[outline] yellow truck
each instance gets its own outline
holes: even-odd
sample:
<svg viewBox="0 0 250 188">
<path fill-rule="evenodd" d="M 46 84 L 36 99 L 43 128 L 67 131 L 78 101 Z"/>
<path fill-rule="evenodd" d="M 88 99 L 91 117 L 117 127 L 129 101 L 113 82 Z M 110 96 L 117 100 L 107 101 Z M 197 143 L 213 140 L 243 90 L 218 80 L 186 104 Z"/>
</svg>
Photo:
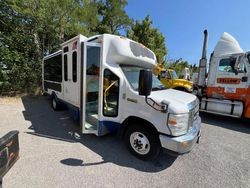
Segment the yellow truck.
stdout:
<svg viewBox="0 0 250 188">
<path fill-rule="evenodd" d="M 176 70 L 170 69 L 166 69 L 160 66 L 156 66 L 154 70 L 154 73 L 163 84 L 168 88 L 172 88 L 178 90 L 189 92 L 192 92 L 193 86 L 192 82 L 189 81 L 184 79 L 179 79 L 175 71 Z"/>
</svg>

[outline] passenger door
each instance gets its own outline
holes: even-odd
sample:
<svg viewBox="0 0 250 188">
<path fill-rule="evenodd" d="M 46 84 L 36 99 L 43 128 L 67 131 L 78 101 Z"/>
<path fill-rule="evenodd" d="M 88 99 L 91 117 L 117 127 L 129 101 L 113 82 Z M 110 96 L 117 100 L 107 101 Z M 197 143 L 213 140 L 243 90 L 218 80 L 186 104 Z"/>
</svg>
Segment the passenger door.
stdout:
<svg viewBox="0 0 250 188">
<path fill-rule="evenodd" d="M 80 94 L 82 98 L 81 103 L 81 123 L 82 133 L 92 133 L 97 135 L 98 133 L 97 129 L 98 129 L 99 118 L 101 110 L 100 111 L 101 99 L 100 101 L 101 93 L 101 78 L 100 74 L 101 66 L 101 47 L 99 43 L 88 42 L 84 42 L 82 45 L 83 56 L 81 64 L 82 68 L 81 72 L 82 72 L 81 92 Z"/>
</svg>

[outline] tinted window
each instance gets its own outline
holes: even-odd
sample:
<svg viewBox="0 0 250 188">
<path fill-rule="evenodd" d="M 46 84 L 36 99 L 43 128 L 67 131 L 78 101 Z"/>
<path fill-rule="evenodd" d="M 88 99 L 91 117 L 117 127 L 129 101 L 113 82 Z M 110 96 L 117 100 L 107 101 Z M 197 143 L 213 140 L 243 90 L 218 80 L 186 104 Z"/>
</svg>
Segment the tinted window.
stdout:
<svg viewBox="0 0 250 188">
<path fill-rule="evenodd" d="M 44 60 L 44 80 L 46 80 L 58 82 L 62 82 L 62 63 L 61 54 L 54 56 L 48 59 Z"/>
<path fill-rule="evenodd" d="M 64 80 L 67 81 L 68 81 L 68 65 L 67 60 L 67 56 L 65 53 L 64 58 Z"/>
<path fill-rule="evenodd" d="M 87 49 L 87 75 L 99 75 L 100 65 L 100 47 L 96 47 L 88 46 Z"/>
<path fill-rule="evenodd" d="M 68 46 L 64 47 L 63 51 L 64 53 L 68 52 L 69 48 L 68 50 Z"/>
<path fill-rule="evenodd" d="M 73 82 L 76 82 L 77 80 L 77 53 L 75 50 L 72 55 L 72 68 Z"/>
<path fill-rule="evenodd" d="M 105 69 L 104 74 L 104 81 L 103 100 L 103 115 L 111 117 L 116 117 L 118 114 L 119 93 L 119 78 L 113 73 L 110 71 L 111 70 Z"/>
</svg>

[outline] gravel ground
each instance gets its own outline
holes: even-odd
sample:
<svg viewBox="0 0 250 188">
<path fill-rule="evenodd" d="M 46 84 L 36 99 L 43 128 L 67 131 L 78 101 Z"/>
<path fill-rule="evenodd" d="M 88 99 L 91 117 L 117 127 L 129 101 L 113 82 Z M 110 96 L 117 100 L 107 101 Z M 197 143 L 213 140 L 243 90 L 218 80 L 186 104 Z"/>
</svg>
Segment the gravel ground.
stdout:
<svg viewBox="0 0 250 188">
<path fill-rule="evenodd" d="M 0 137 L 12 130 L 19 130 L 20 150 L 20 158 L 3 179 L 3 188 L 42 187 L 191 187 L 250 187 L 250 121 L 234 119 L 226 117 L 221 117 L 213 115 L 202 114 L 202 136 L 198 145 L 188 154 L 177 157 L 173 157 L 163 153 L 159 157 L 155 162 L 147 162 L 141 161 L 130 155 L 120 140 L 114 135 L 110 135 L 102 137 L 97 137 L 93 135 L 84 135 L 80 138 L 78 132 L 80 127 L 70 117 L 67 111 L 54 112 L 51 108 L 48 99 L 42 96 L 40 97 L 26 97 L 10 99 L 0 99 Z"/>
</svg>

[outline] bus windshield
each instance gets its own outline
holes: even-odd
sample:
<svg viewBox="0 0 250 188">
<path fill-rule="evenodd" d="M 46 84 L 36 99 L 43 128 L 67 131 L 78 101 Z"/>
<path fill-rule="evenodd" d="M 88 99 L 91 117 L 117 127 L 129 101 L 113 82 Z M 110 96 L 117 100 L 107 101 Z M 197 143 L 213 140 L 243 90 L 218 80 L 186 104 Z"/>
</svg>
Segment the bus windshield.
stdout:
<svg viewBox="0 0 250 188">
<path fill-rule="evenodd" d="M 135 91 L 138 91 L 139 83 L 139 74 L 140 70 L 144 69 L 145 68 L 134 66 L 121 66 L 124 73 L 127 79 L 132 87 Z M 152 91 L 168 89 L 157 79 L 157 77 L 153 75 L 152 80 Z"/>
</svg>

